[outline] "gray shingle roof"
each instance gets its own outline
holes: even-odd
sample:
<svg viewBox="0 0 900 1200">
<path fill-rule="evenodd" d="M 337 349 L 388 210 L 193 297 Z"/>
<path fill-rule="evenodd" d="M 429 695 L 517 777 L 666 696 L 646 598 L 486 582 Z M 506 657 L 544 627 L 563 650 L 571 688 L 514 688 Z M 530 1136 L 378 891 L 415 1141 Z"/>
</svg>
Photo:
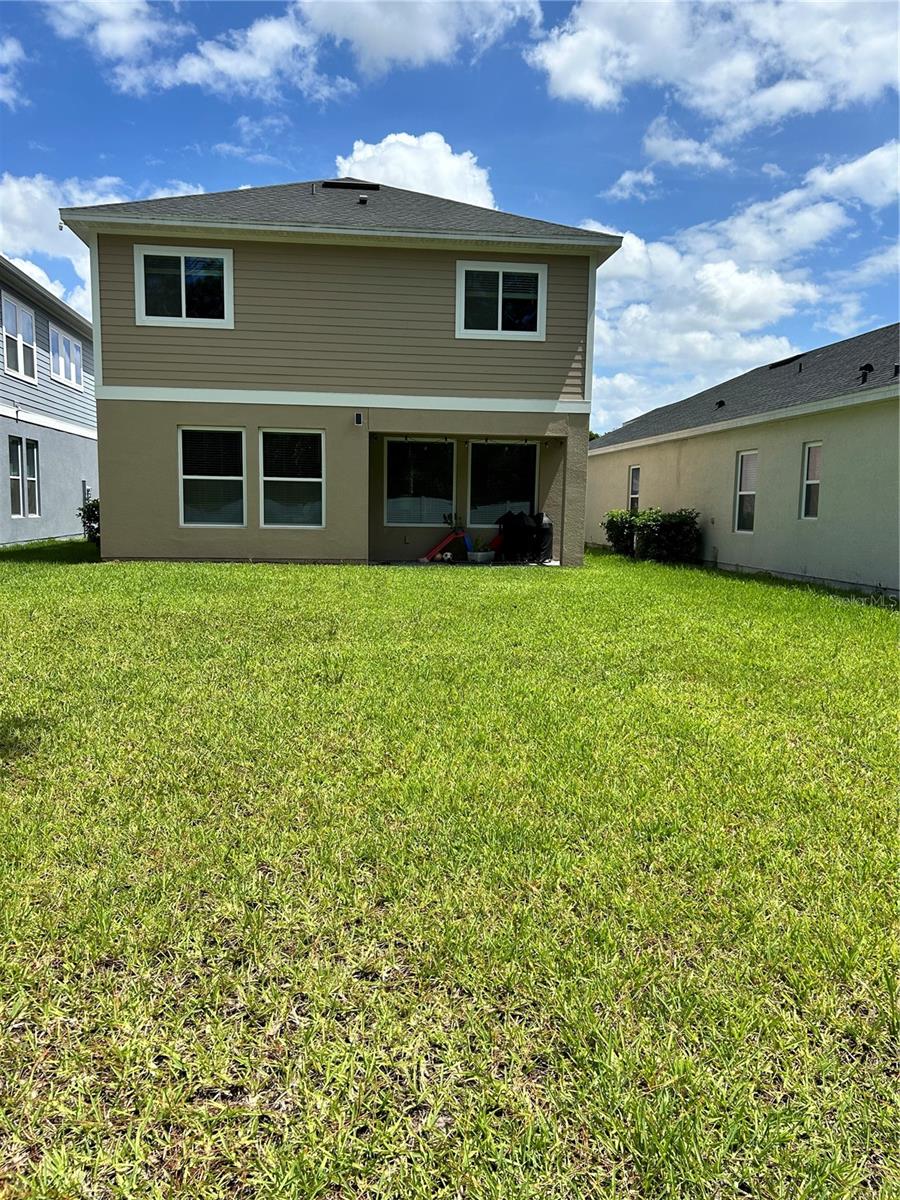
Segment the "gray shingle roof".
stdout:
<svg viewBox="0 0 900 1200">
<path fill-rule="evenodd" d="M 589 451 L 606 448 L 746 417 L 759 415 L 834 397 L 899 384 L 893 370 L 900 359 L 900 325 L 892 324 L 845 340 L 805 352 L 784 360 L 757 368 L 678 402 L 652 410 L 590 442 Z M 872 370 L 864 374 L 860 368 L 869 364 Z"/>
<path fill-rule="evenodd" d="M 60 210 L 64 220 L 101 221 L 107 218 L 192 224 L 221 223 L 243 226 L 265 225 L 289 229 L 324 228 L 359 233 L 386 231 L 422 235 L 433 233 L 473 238 L 482 236 L 618 246 L 620 237 L 525 217 L 412 191 L 354 180 L 330 181 L 319 180 L 235 190 Z M 358 202 L 361 194 L 368 196 L 365 205 Z M 325 183 L 356 186 L 333 187 Z"/>
</svg>

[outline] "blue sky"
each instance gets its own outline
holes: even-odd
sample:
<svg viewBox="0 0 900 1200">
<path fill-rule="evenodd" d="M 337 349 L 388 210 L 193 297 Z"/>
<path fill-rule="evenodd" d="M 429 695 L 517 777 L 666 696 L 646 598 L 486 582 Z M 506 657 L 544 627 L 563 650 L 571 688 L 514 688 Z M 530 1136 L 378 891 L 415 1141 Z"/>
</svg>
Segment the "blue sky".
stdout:
<svg viewBox="0 0 900 1200">
<path fill-rule="evenodd" d="M 145 0 L 58 0 L 0 4 L 0 250 L 78 308 L 89 310 L 89 278 L 85 248 L 56 224 L 58 206 L 352 174 L 557 221 L 625 233 L 623 248 L 598 275 L 594 425 L 599 430 L 759 364 L 897 319 L 897 11 L 894 3 L 578 3 L 346 0 L 294 0 L 290 3 L 149 3 Z"/>
</svg>

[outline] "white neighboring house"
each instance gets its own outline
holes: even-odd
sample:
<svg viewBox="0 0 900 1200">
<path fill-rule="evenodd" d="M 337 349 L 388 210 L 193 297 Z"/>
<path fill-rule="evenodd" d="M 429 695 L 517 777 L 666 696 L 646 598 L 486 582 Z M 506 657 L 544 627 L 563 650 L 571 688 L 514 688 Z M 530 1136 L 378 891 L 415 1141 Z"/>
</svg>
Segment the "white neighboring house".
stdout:
<svg viewBox="0 0 900 1200">
<path fill-rule="evenodd" d="M 900 327 L 894 324 L 763 366 L 679 402 L 652 410 L 589 443 L 586 525 L 588 543 L 604 544 L 603 518 L 610 509 L 660 507 L 664 509 L 694 508 L 700 511 L 704 560 L 723 568 L 763 572 L 839 585 L 896 592 L 900 586 L 900 464 L 897 445 L 900 432 Z"/>
</svg>

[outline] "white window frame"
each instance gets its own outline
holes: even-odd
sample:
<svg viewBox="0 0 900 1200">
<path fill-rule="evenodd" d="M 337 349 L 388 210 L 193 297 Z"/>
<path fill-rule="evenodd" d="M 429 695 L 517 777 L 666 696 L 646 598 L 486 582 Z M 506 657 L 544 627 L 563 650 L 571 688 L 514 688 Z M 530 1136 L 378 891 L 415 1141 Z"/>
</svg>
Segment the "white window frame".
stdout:
<svg viewBox="0 0 900 1200">
<path fill-rule="evenodd" d="M 411 437 L 396 436 L 384 438 L 383 479 L 383 526 L 389 528 L 409 529 L 413 528 L 434 529 L 449 529 L 445 522 L 433 523 L 418 523 L 392 522 L 388 520 L 387 502 L 388 474 L 388 445 L 393 442 L 405 443 L 410 442 L 444 443 L 449 441 L 453 446 L 452 477 L 453 493 L 450 508 L 451 513 L 456 513 L 457 491 L 457 442 L 455 438 L 447 438 L 436 436 L 421 436 Z"/>
<path fill-rule="evenodd" d="M 632 464 L 628 466 L 627 489 L 627 512 L 635 512 L 639 510 L 640 498 L 640 480 L 639 480 L 637 493 L 633 491 L 633 473 L 636 469 L 639 473 L 641 469 L 640 464 Z M 633 509 L 632 507 L 632 500 L 637 501 Z"/>
<path fill-rule="evenodd" d="M 458 260 L 456 266 L 456 289 L 455 334 L 457 339 L 520 341 L 546 341 L 546 318 L 548 266 L 544 263 L 522 263 L 475 260 Z M 502 321 L 502 272 L 538 274 L 538 306 L 536 331 L 505 331 L 500 328 Z M 496 330 L 470 330 L 465 328 L 465 274 L 467 270 L 496 271 L 501 275 L 498 288 L 498 313 Z"/>
<path fill-rule="evenodd" d="M 540 465 L 540 442 L 532 439 L 512 439 L 476 438 L 469 441 L 468 460 L 467 495 L 467 528 L 478 529 L 498 529 L 496 523 L 476 523 L 471 520 L 472 512 L 472 464 L 473 452 L 475 444 L 508 445 L 535 445 L 535 466 L 534 489 L 532 500 L 533 512 L 538 512 L 538 500 Z"/>
<path fill-rule="evenodd" d="M 38 440 L 31 438 L 25 438 L 23 450 L 19 453 L 24 455 L 23 462 L 24 469 L 22 489 L 25 515 L 29 518 L 40 517 L 41 513 L 40 451 Z M 28 485 L 32 480 L 35 486 L 36 511 L 32 512 L 29 508 Z M 30 445 L 34 447 L 35 475 L 28 475 L 28 449 Z"/>
<path fill-rule="evenodd" d="M 326 528 L 326 444 L 325 431 L 321 429 L 307 429 L 280 427 L 260 427 L 258 443 L 259 459 L 259 518 L 260 528 L 276 530 L 295 530 L 300 529 L 317 531 Z M 264 475 L 263 435 L 267 433 L 278 433 L 319 435 L 321 443 L 321 477 L 272 477 Z M 322 519 L 320 524 L 269 524 L 265 522 L 264 486 L 266 482 L 317 482 L 321 484 L 321 497 Z"/>
<path fill-rule="evenodd" d="M 247 527 L 247 476 L 246 431 L 244 427 L 233 427 L 190 424 L 177 426 L 179 517 L 179 527 L 189 529 L 199 529 L 218 528 L 235 530 Z M 183 475 L 182 431 L 210 431 L 239 432 L 241 436 L 242 476 L 233 476 Z M 242 520 L 240 524 L 216 522 L 184 522 L 184 502 L 183 483 L 185 479 L 209 479 L 232 480 L 240 478 L 242 483 Z"/>
<path fill-rule="evenodd" d="M 19 502 L 20 512 L 12 513 L 11 492 L 10 488 L 10 513 L 11 519 L 23 519 L 26 514 L 25 483 L 24 439 L 17 435 L 9 435 L 7 446 L 11 443 L 17 443 L 17 452 L 19 472 L 17 477 L 12 474 L 11 470 L 7 473 L 10 483 L 18 477 Z"/>
<path fill-rule="evenodd" d="M 0 295 L 0 327 L 3 337 L 3 352 L 4 372 L 10 376 L 29 383 L 38 384 L 38 364 L 37 323 L 34 310 L 17 299 L 8 291 L 2 291 Z M 6 345 L 6 336 L 14 336 L 17 342 L 19 363 L 24 364 L 23 345 L 29 345 L 33 348 L 34 366 L 34 375 L 28 375 L 22 370 L 15 370 L 10 368 Z M 16 335 L 6 335 L 4 307 L 7 302 L 13 304 L 17 310 L 17 323 L 18 329 Z M 21 331 L 21 314 L 24 310 L 30 315 L 34 332 L 34 343 L 24 343 Z"/>
<path fill-rule="evenodd" d="M 82 341 L 50 321 L 49 326 L 49 361 L 51 378 L 75 390 L 83 392 L 84 388 L 83 380 L 85 367 Z M 63 361 L 62 344 L 64 338 L 69 340 L 72 348 L 72 362 L 74 370 L 75 358 L 75 346 L 78 346 L 81 362 L 82 382 L 66 377 L 63 371 Z M 55 372 L 53 368 L 53 337 L 54 333 L 58 336 L 60 347 L 60 373 Z"/>
<path fill-rule="evenodd" d="M 740 497 L 746 495 L 753 495 L 755 499 L 758 494 L 757 490 L 751 491 L 741 491 L 740 486 L 742 471 L 742 461 L 745 456 L 753 454 L 757 455 L 757 483 L 758 481 L 758 449 L 749 448 L 736 453 L 735 492 L 733 515 L 733 533 L 743 535 L 751 535 L 755 534 L 756 512 L 756 507 L 754 502 L 754 529 L 744 530 L 738 528 L 738 520 Z"/>
<path fill-rule="evenodd" d="M 821 448 L 823 444 L 821 441 L 811 441 L 803 443 L 802 472 L 800 502 L 800 520 L 818 520 L 818 503 L 816 515 L 812 516 L 806 513 L 806 492 L 808 484 L 817 484 L 819 488 L 818 501 L 821 502 L 821 478 L 810 478 L 809 473 L 809 453 L 812 448 Z"/>
<path fill-rule="evenodd" d="M 229 248 L 192 247 L 142 244 L 134 244 L 135 323 L 140 326 L 172 327 L 177 328 L 234 329 L 233 286 L 233 250 Z M 186 312 L 184 258 L 189 257 L 222 258 L 224 266 L 224 319 L 156 316 L 146 314 L 143 258 L 148 255 L 160 255 L 181 258 L 181 289 L 182 313 Z"/>
</svg>

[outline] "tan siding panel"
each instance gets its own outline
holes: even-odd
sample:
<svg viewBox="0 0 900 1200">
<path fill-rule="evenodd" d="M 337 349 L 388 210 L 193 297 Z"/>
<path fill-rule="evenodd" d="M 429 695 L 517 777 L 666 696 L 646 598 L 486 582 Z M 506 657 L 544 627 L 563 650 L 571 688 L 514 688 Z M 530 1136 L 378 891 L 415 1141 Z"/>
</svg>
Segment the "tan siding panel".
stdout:
<svg viewBox="0 0 900 1200">
<path fill-rule="evenodd" d="M 547 339 L 543 343 L 455 339 L 455 261 L 460 257 L 489 259 L 493 256 L 441 250 L 402 250 L 361 247 L 235 242 L 235 330 L 197 330 L 136 326 L 134 315 L 133 238 L 103 235 L 100 239 L 100 277 L 104 381 L 105 386 L 240 388 L 539 399 L 582 398 L 589 265 L 587 257 L 539 256 L 534 260 L 548 263 Z M 206 246 L 228 246 L 227 242 L 209 241 Z"/>
</svg>

